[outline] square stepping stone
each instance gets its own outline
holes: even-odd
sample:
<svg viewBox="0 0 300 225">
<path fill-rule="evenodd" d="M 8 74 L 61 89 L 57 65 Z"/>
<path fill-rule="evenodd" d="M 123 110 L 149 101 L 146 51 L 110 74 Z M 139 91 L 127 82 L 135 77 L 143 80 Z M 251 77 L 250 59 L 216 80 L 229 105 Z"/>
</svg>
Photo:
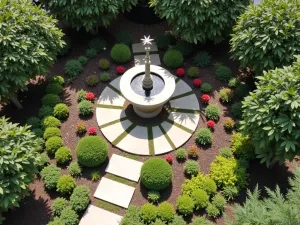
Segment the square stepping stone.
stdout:
<svg viewBox="0 0 300 225">
<path fill-rule="evenodd" d="M 118 148 L 123 149 L 124 149 L 129 152 L 134 154 L 145 155 L 149 155 L 149 147 L 148 136 L 147 127 L 136 126 L 133 130 L 122 139 L 117 146 Z"/>
<path fill-rule="evenodd" d="M 116 175 L 123 178 L 137 182 L 139 181 L 141 168 L 143 164 L 144 163 L 134 160 L 128 158 L 114 154 L 113 154 L 109 161 L 109 163 L 106 169 L 106 172 Z"/>
<path fill-rule="evenodd" d="M 158 126 L 154 126 L 156 127 L 152 127 L 153 139 L 154 146 L 154 150 L 155 154 L 163 154 L 165 153 L 173 150 L 171 146 L 165 137 L 161 130 Z"/>
<path fill-rule="evenodd" d="M 185 113 L 175 112 L 171 112 L 169 115 L 168 119 L 169 119 L 193 131 L 197 128 L 197 127 L 199 119 L 199 114 Z"/>
<path fill-rule="evenodd" d="M 131 45 L 133 46 L 132 47 L 133 53 L 145 53 L 145 46 L 141 43 L 135 43 Z M 152 45 L 150 45 L 150 52 L 157 52 L 158 50 L 157 46 L 155 42 L 152 42 Z"/>
<path fill-rule="evenodd" d="M 196 96 L 197 95 L 191 95 L 187 96 L 173 100 L 170 101 L 171 108 L 183 109 L 198 110 L 200 109 L 199 106 L 198 100 Z"/>
<path fill-rule="evenodd" d="M 120 216 L 111 212 L 105 210 L 92 205 L 89 205 L 80 221 L 79 225 L 119 225 L 122 219 L 122 216 Z"/>
<path fill-rule="evenodd" d="M 135 190 L 135 188 L 103 177 L 100 182 L 94 194 L 94 197 L 122 207 L 127 209 L 129 205 Z"/>
<path fill-rule="evenodd" d="M 97 122 L 99 126 L 106 124 L 119 119 L 126 117 L 124 110 L 120 109 L 115 109 L 105 108 L 97 107 L 96 110 L 96 114 Z"/>
<path fill-rule="evenodd" d="M 151 65 L 157 65 L 157 66 L 161 65 L 161 63 L 160 59 L 159 54 L 150 54 L 150 57 Z M 135 66 L 140 65 L 145 65 L 145 55 L 135 55 L 134 58 Z"/>
<path fill-rule="evenodd" d="M 177 82 L 174 93 L 173 93 L 172 97 L 175 97 L 188 92 L 192 91 L 192 90 L 186 82 L 185 84 L 185 82 L 181 80 Z"/>
<path fill-rule="evenodd" d="M 111 105 L 114 106 L 123 106 L 125 102 L 125 99 L 120 95 L 110 88 L 108 87 L 107 86 L 101 94 L 98 100 L 97 104 Z"/>
<path fill-rule="evenodd" d="M 113 141 L 127 129 L 132 123 L 128 120 L 124 120 L 124 121 L 119 122 L 115 124 L 111 125 L 101 129 L 102 132 L 105 137 L 111 142 Z"/>
</svg>

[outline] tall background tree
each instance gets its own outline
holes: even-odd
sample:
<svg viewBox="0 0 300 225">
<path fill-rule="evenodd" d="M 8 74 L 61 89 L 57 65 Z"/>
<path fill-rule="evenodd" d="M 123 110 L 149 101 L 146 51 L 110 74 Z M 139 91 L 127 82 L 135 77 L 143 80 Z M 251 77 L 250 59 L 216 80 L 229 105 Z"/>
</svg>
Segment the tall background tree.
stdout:
<svg viewBox="0 0 300 225">
<path fill-rule="evenodd" d="M 29 130 L 27 126 L 21 127 L 17 124 L 10 123 L 6 118 L 2 117 L 0 120 L 0 225 L 3 218 L 1 214 L 11 208 L 20 206 L 18 205 L 23 196 L 27 194 L 29 189 L 29 184 L 33 181 L 35 172 L 37 172 L 36 165 L 38 158 L 38 154 L 36 150 L 38 144 L 35 135 Z"/>
<path fill-rule="evenodd" d="M 43 74 L 47 71 L 49 66 L 55 59 L 57 54 L 64 44 L 65 43 L 61 40 L 63 33 L 56 27 L 57 21 L 51 17 L 45 12 L 37 6 L 33 6 L 30 1 L 24 0 L 0 0 L 0 86 L 0 102 L 8 98 L 10 98 L 20 109 L 21 105 L 16 98 L 16 93 L 21 89 L 26 89 L 25 83 L 39 74 Z"/>
<path fill-rule="evenodd" d="M 137 2 L 137 0 L 43 0 L 46 6 L 50 11 L 58 16 L 58 18 L 62 19 L 78 29 L 84 27 L 88 32 L 99 26 L 108 26 L 111 22 L 120 12 L 129 11 Z"/>
<path fill-rule="evenodd" d="M 238 19 L 237 25 L 234 27 L 231 41 L 230 41 L 233 58 L 240 61 L 242 66 L 245 67 L 249 66 L 254 69 L 256 73 L 260 73 L 264 70 L 273 69 L 277 67 L 290 66 L 294 59 L 294 55 L 300 54 L 300 0 L 265 0 L 256 6 L 252 5 L 248 7 L 244 14 L 241 15 Z"/>
<path fill-rule="evenodd" d="M 151 5 L 155 8 L 156 13 L 162 18 L 166 18 L 170 25 L 172 25 L 172 30 L 175 36 L 181 37 L 188 42 L 195 43 L 211 40 L 215 42 L 219 42 L 229 35 L 236 20 L 239 15 L 244 12 L 245 6 L 250 4 L 250 0 L 150 0 Z"/>
<path fill-rule="evenodd" d="M 247 97 L 245 99 L 243 103 L 243 121 L 241 121 L 242 126 L 241 128 L 243 132 L 249 136 L 253 143 L 255 148 L 255 152 L 258 158 L 260 158 L 262 163 L 266 163 L 268 166 L 277 161 L 283 163 L 286 159 L 292 161 L 296 155 L 300 155 L 300 56 L 297 56 L 297 60 L 292 66 L 271 70 L 258 77 L 258 82 L 256 83 L 257 89 Z"/>
</svg>

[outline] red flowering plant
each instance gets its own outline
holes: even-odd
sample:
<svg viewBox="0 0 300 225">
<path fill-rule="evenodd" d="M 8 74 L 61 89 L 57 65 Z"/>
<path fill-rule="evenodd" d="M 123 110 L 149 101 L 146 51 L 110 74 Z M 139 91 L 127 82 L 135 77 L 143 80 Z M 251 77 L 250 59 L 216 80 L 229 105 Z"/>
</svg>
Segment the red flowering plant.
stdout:
<svg viewBox="0 0 300 225">
<path fill-rule="evenodd" d="M 86 131 L 86 127 L 84 123 L 84 122 L 81 121 L 77 123 L 76 126 L 76 132 L 79 134 L 84 134 L 87 130 Z"/>
<path fill-rule="evenodd" d="M 199 88 L 200 87 L 202 82 L 201 79 L 197 78 L 193 80 L 193 83 L 194 87 L 198 87 Z"/>
<path fill-rule="evenodd" d="M 173 159 L 171 155 L 167 155 L 166 157 L 166 161 L 171 164 Z"/>
<path fill-rule="evenodd" d="M 179 77 L 183 77 L 185 73 L 185 70 L 182 68 L 178 68 L 176 71 L 177 76 Z"/>
<path fill-rule="evenodd" d="M 121 74 L 120 75 L 124 73 L 125 73 L 126 70 L 124 66 L 118 66 L 116 69 L 117 74 Z"/>
<path fill-rule="evenodd" d="M 188 156 L 191 158 L 197 158 L 198 156 L 198 147 L 195 145 L 191 146 L 189 146 L 188 151 Z"/>
<path fill-rule="evenodd" d="M 215 123 L 213 120 L 209 120 L 208 122 L 207 120 L 206 126 L 211 129 L 214 129 Z"/>
<path fill-rule="evenodd" d="M 210 96 L 206 94 L 203 94 L 201 97 L 201 101 L 206 104 L 208 104 L 210 99 Z"/>
<path fill-rule="evenodd" d="M 87 92 L 85 96 L 86 100 L 92 101 L 93 102 L 95 98 L 95 97 L 94 93 L 90 92 L 88 92 L 88 94 Z"/>
<path fill-rule="evenodd" d="M 97 131 L 95 127 L 90 127 L 88 130 L 88 134 L 91 135 L 96 135 L 97 133 Z"/>
<path fill-rule="evenodd" d="M 224 122 L 224 128 L 229 131 L 233 130 L 235 126 L 235 122 L 232 118 L 228 117 L 227 117 Z"/>
</svg>

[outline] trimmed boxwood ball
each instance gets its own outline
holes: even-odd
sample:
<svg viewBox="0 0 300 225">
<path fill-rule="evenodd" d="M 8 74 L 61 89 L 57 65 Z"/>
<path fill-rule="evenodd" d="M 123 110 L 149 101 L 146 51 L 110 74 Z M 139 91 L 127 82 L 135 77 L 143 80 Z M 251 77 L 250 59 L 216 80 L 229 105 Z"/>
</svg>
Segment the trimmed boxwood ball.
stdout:
<svg viewBox="0 0 300 225">
<path fill-rule="evenodd" d="M 53 114 L 53 107 L 51 106 L 44 105 L 40 108 L 39 113 L 39 117 L 42 118 L 49 116 L 52 116 Z"/>
<path fill-rule="evenodd" d="M 43 105 L 47 105 L 48 106 L 53 107 L 57 104 L 62 102 L 59 96 L 54 94 L 46 94 L 42 99 L 42 101 Z"/>
<path fill-rule="evenodd" d="M 164 54 L 163 61 L 166 67 L 173 69 L 175 69 L 179 67 L 183 64 L 184 59 L 182 53 L 179 51 L 175 49 L 170 49 Z"/>
<path fill-rule="evenodd" d="M 158 216 L 161 220 L 166 222 L 170 222 L 174 219 L 175 213 L 175 211 L 173 205 L 165 201 L 160 204 L 159 203 L 158 210 Z"/>
<path fill-rule="evenodd" d="M 198 144 L 204 145 L 208 145 L 212 143 L 212 133 L 210 129 L 208 128 L 200 128 L 196 133 L 196 137 L 195 139 Z"/>
<path fill-rule="evenodd" d="M 61 126 L 61 122 L 56 118 L 52 116 L 49 116 L 45 117 L 42 121 L 42 125 L 44 128 L 53 127 L 59 127 Z"/>
<path fill-rule="evenodd" d="M 88 58 L 84 56 L 80 56 L 78 59 L 78 60 L 83 67 L 88 61 Z"/>
<path fill-rule="evenodd" d="M 141 215 L 140 215 L 142 219 L 145 223 L 149 223 L 153 221 L 157 218 L 157 207 L 152 204 L 148 203 L 144 204 L 141 208 Z"/>
<path fill-rule="evenodd" d="M 131 58 L 131 51 L 129 47 L 127 45 L 123 44 L 115 44 L 111 50 L 111 58 L 117 63 L 127 63 Z"/>
<path fill-rule="evenodd" d="M 53 202 L 52 208 L 54 215 L 59 216 L 60 216 L 61 212 L 68 206 L 68 201 L 64 198 L 60 198 L 60 197 L 56 199 Z"/>
<path fill-rule="evenodd" d="M 184 170 L 186 174 L 192 176 L 196 176 L 200 171 L 200 166 L 198 162 L 194 160 L 189 160 L 185 162 L 184 166 Z"/>
<path fill-rule="evenodd" d="M 89 196 L 90 192 L 88 187 L 83 185 L 81 186 L 77 186 L 74 190 L 70 198 L 70 204 L 71 208 L 77 212 L 81 212 L 81 211 L 85 210 L 88 205 L 90 201 L 90 197 Z"/>
<path fill-rule="evenodd" d="M 93 103 L 87 100 L 82 100 L 78 105 L 79 114 L 83 116 L 86 116 L 92 113 L 93 111 Z"/>
<path fill-rule="evenodd" d="M 104 162 L 107 158 L 108 154 L 108 148 L 107 144 L 105 140 L 99 137 L 95 136 L 88 136 L 79 140 L 76 149 L 78 161 L 81 165 L 88 167 L 94 167 L 98 166 Z"/>
<path fill-rule="evenodd" d="M 50 137 L 46 142 L 45 144 L 46 148 L 46 152 L 51 155 L 54 155 L 57 150 L 61 147 L 63 146 L 63 140 L 59 137 Z"/>
<path fill-rule="evenodd" d="M 55 158 L 57 161 L 57 163 L 64 164 L 72 160 L 72 152 L 70 148 L 63 146 L 65 147 L 60 147 L 55 153 Z"/>
<path fill-rule="evenodd" d="M 38 128 L 41 126 L 41 119 L 37 117 L 30 117 L 26 122 L 26 124 L 31 126 L 31 129 Z"/>
<path fill-rule="evenodd" d="M 65 223 L 63 223 L 59 217 L 54 217 L 53 220 L 46 224 L 49 225 L 65 225 Z"/>
<path fill-rule="evenodd" d="M 76 212 L 69 207 L 65 208 L 61 213 L 60 220 L 66 225 L 77 225 L 78 223 L 78 217 L 79 217 Z"/>
<path fill-rule="evenodd" d="M 60 177 L 57 183 L 57 191 L 64 195 L 69 194 L 71 194 L 73 190 L 76 186 L 76 184 L 75 180 L 72 176 L 68 175 L 64 175 Z"/>
<path fill-rule="evenodd" d="M 195 206 L 196 211 L 197 210 L 207 207 L 207 206 L 209 202 L 209 195 L 202 189 L 198 189 L 194 191 L 193 191 L 191 195 L 192 199 L 193 198 Z"/>
<path fill-rule="evenodd" d="M 61 169 L 53 165 L 49 165 L 49 166 L 43 168 L 43 169 L 40 174 L 44 182 L 45 187 L 50 190 L 56 188 L 57 183 L 61 175 Z"/>
<path fill-rule="evenodd" d="M 185 216 L 189 215 L 193 213 L 194 203 L 192 198 L 187 195 L 182 195 L 177 198 L 176 205 L 178 211 L 181 215 Z"/>
<path fill-rule="evenodd" d="M 67 105 L 62 103 L 59 104 L 58 104 L 54 107 L 54 111 L 53 113 L 55 117 L 61 120 L 63 120 L 67 118 L 68 118 L 69 114 L 69 109 Z"/>
<path fill-rule="evenodd" d="M 58 95 L 62 93 L 63 92 L 63 88 L 62 85 L 61 85 L 57 83 L 50 83 L 46 88 L 46 93 L 49 94 L 53 94 Z"/>
<path fill-rule="evenodd" d="M 156 191 L 162 190 L 168 187 L 172 181 L 172 170 L 170 165 L 164 160 L 160 158 L 152 158 L 148 160 L 147 160 L 142 167 L 141 172 L 141 181 L 145 187 L 151 190 L 158 190 Z"/>
<path fill-rule="evenodd" d="M 209 120 L 218 121 L 220 117 L 221 113 L 221 112 L 220 108 L 216 105 L 211 104 L 207 106 L 205 110 L 205 113 L 204 113 L 208 121 Z"/>
<path fill-rule="evenodd" d="M 60 129 L 56 127 L 50 127 L 46 128 L 46 129 L 43 136 L 45 140 L 49 140 L 48 139 L 55 136 L 60 137 L 62 136 L 61 133 Z"/>
</svg>

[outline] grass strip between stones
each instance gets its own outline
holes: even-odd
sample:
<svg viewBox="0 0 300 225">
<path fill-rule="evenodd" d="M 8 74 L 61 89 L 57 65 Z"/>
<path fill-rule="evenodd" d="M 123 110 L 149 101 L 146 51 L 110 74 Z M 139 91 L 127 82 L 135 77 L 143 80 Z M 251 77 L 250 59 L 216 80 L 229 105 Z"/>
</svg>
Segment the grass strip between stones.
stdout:
<svg viewBox="0 0 300 225">
<path fill-rule="evenodd" d="M 123 96 L 120 90 L 119 90 L 110 84 L 107 84 L 107 88 L 108 87 L 118 94 L 122 96 L 123 98 Z"/>
<path fill-rule="evenodd" d="M 117 106 L 102 104 L 98 104 L 95 106 L 101 108 L 116 109 L 123 109 L 123 106 Z"/>
<path fill-rule="evenodd" d="M 200 113 L 200 110 L 186 109 L 172 108 L 170 109 L 168 109 L 172 112 L 187 113 L 196 114 Z"/>
<path fill-rule="evenodd" d="M 122 208 L 121 207 L 110 203 L 102 200 L 98 200 L 97 205 L 99 207 L 106 210 L 114 213 L 119 214 Z"/>
<path fill-rule="evenodd" d="M 138 155 L 131 154 L 126 152 L 122 152 L 122 156 L 133 160 L 140 161 L 140 156 Z"/>
<path fill-rule="evenodd" d="M 161 131 L 164 135 L 168 142 L 174 151 L 176 148 L 176 147 L 170 138 L 165 131 L 161 125 L 159 125 L 159 127 Z"/>
<path fill-rule="evenodd" d="M 147 128 L 148 137 L 149 151 L 150 155 L 153 155 L 151 156 L 155 155 L 154 144 L 153 137 L 153 133 L 152 128 L 153 127 L 149 126 Z"/>
<path fill-rule="evenodd" d="M 127 136 L 127 134 L 131 132 L 137 125 L 135 124 L 131 124 L 128 128 L 113 141 L 112 144 L 116 146 L 119 142 Z"/>
<path fill-rule="evenodd" d="M 193 134 L 193 130 L 190 129 L 181 125 L 181 124 L 176 123 L 176 122 L 169 119 L 168 119 L 165 121 L 171 124 L 173 124 L 177 127 L 191 134 Z"/>
<path fill-rule="evenodd" d="M 137 183 L 133 181 L 128 180 L 124 178 L 111 174 L 108 173 L 104 176 L 107 178 L 120 183 L 124 184 L 129 186 L 136 187 Z"/>
<path fill-rule="evenodd" d="M 121 122 L 128 119 L 126 118 L 128 117 L 123 117 L 123 118 L 112 121 L 107 123 L 100 126 L 98 127 L 101 129 L 115 124 L 119 122 Z"/>
<path fill-rule="evenodd" d="M 169 100 L 173 100 L 188 96 L 194 94 L 194 92 L 192 91 L 191 91 L 184 93 L 173 97 Z"/>
<path fill-rule="evenodd" d="M 181 80 L 180 79 L 178 76 L 175 80 L 175 83 L 177 83 Z"/>
</svg>

